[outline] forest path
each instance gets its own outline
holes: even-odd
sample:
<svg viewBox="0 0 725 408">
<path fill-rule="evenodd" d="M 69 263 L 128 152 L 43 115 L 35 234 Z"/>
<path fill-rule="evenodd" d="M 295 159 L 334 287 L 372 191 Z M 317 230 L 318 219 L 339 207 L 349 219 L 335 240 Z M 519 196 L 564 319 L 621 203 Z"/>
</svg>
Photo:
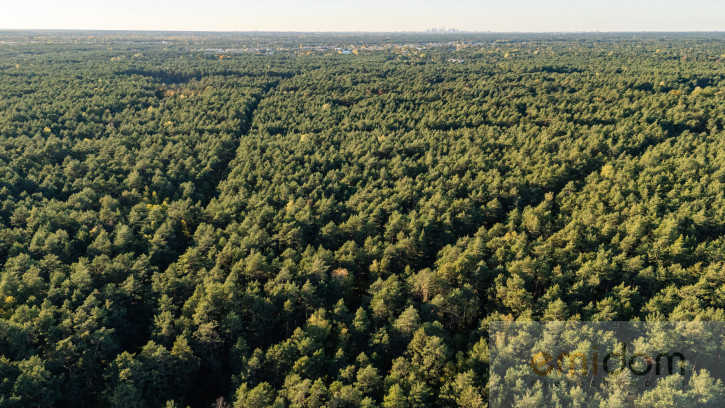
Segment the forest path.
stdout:
<svg viewBox="0 0 725 408">
<path fill-rule="evenodd" d="M 241 141 L 251 131 L 255 113 L 259 105 L 263 99 L 277 88 L 284 79 L 278 79 L 268 82 L 258 93 L 252 94 L 253 101 L 245 106 L 244 111 L 239 113 L 242 118 L 242 124 L 238 130 L 234 133 L 234 147 L 227 150 L 226 154 L 220 158 L 222 162 L 219 166 L 219 170 L 213 181 L 213 187 L 209 190 L 215 192 L 204 199 L 201 203 L 203 208 L 207 206 L 213 198 L 218 198 L 220 194 L 220 186 L 228 177 L 232 168 L 232 163 L 237 156 Z"/>
</svg>

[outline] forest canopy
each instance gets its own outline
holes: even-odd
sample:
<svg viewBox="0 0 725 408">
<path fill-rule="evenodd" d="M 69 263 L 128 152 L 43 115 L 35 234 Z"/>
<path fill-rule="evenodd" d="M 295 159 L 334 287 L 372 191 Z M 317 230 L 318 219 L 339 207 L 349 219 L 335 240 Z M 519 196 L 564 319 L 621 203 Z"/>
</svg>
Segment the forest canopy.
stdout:
<svg viewBox="0 0 725 408">
<path fill-rule="evenodd" d="M 399 407 L 440 406 L 485 407 L 488 401 L 489 369 L 488 323 L 492 321 L 725 320 L 725 38 L 722 34 L 659 35 L 393 35 L 52 33 L 0 32 L 0 407 L 262 407 Z M 699 381 L 681 388 L 683 401 L 702 401 L 702 395 L 725 395 L 722 383 Z M 628 396 L 638 406 L 651 406 L 657 395 Z M 619 393 L 602 402 L 615 406 Z M 577 403 L 571 394 L 563 404 Z"/>
</svg>

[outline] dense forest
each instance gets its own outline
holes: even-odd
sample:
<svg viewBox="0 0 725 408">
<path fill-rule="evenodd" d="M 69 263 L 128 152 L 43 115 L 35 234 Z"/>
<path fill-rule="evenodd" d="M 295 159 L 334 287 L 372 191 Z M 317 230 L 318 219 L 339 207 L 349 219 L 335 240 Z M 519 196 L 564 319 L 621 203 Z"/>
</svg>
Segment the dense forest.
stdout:
<svg viewBox="0 0 725 408">
<path fill-rule="evenodd" d="M 725 320 L 725 35 L 339 35 L 335 36 L 67 33 L 0 33 L 0 407 L 426 407 L 440 406 L 485 407 L 489 402 L 489 321 Z M 697 406 L 707 393 L 725 394 L 722 382 L 693 381 L 676 389 L 681 406 Z M 657 394 L 626 396 L 637 406 L 656 406 Z M 604 394 L 597 406 L 616 406 L 621 393 Z M 559 406 L 579 406 L 573 392 Z M 525 406 L 554 406 L 542 399 Z"/>
</svg>

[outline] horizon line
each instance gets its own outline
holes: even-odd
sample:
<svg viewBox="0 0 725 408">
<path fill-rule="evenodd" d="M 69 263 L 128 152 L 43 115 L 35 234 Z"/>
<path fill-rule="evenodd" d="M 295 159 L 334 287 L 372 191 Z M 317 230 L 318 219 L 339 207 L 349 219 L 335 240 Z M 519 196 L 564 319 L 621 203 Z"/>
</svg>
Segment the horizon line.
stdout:
<svg viewBox="0 0 725 408">
<path fill-rule="evenodd" d="M 724 33 L 725 29 L 721 30 L 682 30 L 678 31 L 656 30 L 592 30 L 520 31 L 515 30 L 507 31 L 462 30 L 458 29 L 441 27 L 452 31 L 443 32 L 429 31 L 441 28 L 431 28 L 423 30 L 400 30 L 396 31 L 384 30 L 352 30 L 348 31 L 326 30 L 180 30 L 158 29 L 142 29 L 70 28 L 0 28 L 0 33 L 5 32 L 115 32 L 138 33 L 203 33 L 246 34 L 250 33 L 275 34 L 298 34 L 302 33 L 309 34 L 438 34 L 442 35 L 457 34 L 640 34 L 660 33 L 667 34 L 714 33 Z"/>
</svg>

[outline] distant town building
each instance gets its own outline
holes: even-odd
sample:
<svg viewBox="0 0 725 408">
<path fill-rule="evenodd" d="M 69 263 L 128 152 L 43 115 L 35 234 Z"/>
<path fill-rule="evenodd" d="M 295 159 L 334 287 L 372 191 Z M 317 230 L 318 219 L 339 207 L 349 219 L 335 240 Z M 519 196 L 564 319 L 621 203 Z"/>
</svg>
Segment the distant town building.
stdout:
<svg viewBox="0 0 725 408">
<path fill-rule="evenodd" d="M 460 33 L 464 31 L 462 31 L 457 29 L 451 28 L 442 27 L 438 28 L 430 28 L 425 31 L 427 33 L 439 34 Z"/>
</svg>

